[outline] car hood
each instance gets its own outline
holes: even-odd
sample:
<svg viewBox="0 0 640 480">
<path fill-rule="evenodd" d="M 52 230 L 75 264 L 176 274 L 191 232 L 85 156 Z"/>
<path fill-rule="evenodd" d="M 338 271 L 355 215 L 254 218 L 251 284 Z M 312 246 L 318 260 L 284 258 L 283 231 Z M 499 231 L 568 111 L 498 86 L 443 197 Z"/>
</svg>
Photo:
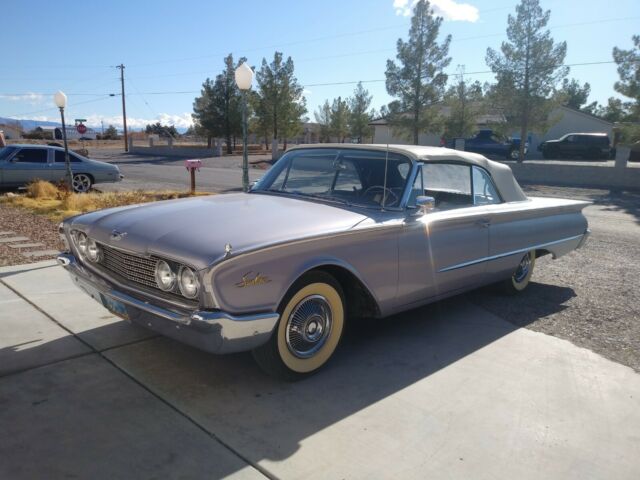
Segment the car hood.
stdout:
<svg viewBox="0 0 640 480">
<path fill-rule="evenodd" d="M 88 235 L 100 242 L 118 248 L 141 254 L 152 254 L 182 262 L 198 269 L 203 268 L 224 257 L 226 244 L 232 245 L 232 254 L 247 250 L 305 237 L 348 230 L 369 217 L 343 208 L 306 200 L 272 195 L 242 193 L 208 196 L 158 202 L 92 212 L 76 217 L 71 221 L 71 226 L 82 226 Z M 114 231 L 120 232 L 120 239 L 116 240 L 111 237 Z"/>
</svg>

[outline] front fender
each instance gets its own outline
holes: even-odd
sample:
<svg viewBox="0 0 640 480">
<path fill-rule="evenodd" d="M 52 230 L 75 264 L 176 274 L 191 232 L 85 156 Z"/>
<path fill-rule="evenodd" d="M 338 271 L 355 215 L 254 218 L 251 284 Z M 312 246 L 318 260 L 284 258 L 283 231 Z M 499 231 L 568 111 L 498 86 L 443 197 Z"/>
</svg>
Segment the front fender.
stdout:
<svg viewBox="0 0 640 480">
<path fill-rule="evenodd" d="M 214 307 L 237 314 L 267 311 L 276 311 L 281 301 L 294 282 L 307 271 L 324 266 L 340 267 L 351 273 L 367 289 L 382 311 L 394 302 L 397 294 L 398 268 L 397 228 L 384 228 L 327 237 L 307 242 L 299 242 L 263 249 L 229 258 L 212 267 L 204 276 L 205 293 L 212 298 Z"/>
</svg>

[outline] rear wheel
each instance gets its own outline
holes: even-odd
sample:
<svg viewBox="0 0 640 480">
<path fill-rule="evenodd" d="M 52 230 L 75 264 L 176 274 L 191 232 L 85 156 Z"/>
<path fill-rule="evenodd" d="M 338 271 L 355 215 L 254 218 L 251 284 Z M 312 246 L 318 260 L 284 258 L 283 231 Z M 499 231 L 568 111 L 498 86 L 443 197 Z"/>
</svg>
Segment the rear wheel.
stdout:
<svg viewBox="0 0 640 480">
<path fill-rule="evenodd" d="M 91 189 L 92 185 L 92 179 L 88 174 L 81 173 L 73 175 L 72 183 L 73 187 L 73 191 L 77 193 L 86 193 Z"/>
<path fill-rule="evenodd" d="M 503 289 L 507 294 L 514 295 L 523 291 L 529 285 L 531 277 L 532 276 L 535 264 L 535 251 L 531 251 L 524 255 L 511 277 L 503 282 Z"/>
<path fill-rule="evenodd" d="M 324 272 L 309 272 L 301 277 L 291 288 L 278 309 L 280 319 L 269 341 L 265 344 L 253 350 L 253 356 L 260 368 L 270 375 L 287 380 L 299 380 L 314 373 L 327 363 L 337 348 L 344 329 L 345 318 L 344 295 L 338 282 L 330 275 Z"/>
<path fill-rule="evenodd" d="M 507 158 L 513 160 L 517 160 L 519 157 L 519 148 L 513 147 L 512 147 L 509 152 L 507 156 Z"/>
</svg>

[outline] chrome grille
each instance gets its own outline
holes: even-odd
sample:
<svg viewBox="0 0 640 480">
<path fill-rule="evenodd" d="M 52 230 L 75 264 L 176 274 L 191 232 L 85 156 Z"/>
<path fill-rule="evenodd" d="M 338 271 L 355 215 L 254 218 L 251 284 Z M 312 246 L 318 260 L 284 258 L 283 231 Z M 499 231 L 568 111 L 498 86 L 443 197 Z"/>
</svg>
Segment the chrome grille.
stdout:
<svg viewBox="0 0 640 480">
<path fill-rule="evenodd" d="M 103 256 L 99 263 L 106 269 L 128 280 L 156 289 L 158 288 L 155 278 L 155 267 L 158 259 L 151 257 L 144 257 L 132 254 L 101 244 Z"/>
</svg>

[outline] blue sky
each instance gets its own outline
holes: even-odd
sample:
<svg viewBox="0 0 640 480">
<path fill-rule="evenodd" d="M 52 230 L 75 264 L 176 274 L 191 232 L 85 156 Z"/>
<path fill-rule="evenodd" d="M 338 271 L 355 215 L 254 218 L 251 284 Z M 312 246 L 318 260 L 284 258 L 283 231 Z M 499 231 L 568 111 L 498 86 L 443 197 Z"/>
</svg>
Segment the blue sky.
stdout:
<svg viewBox="0 0 640 480">
<path fill-rule="evenodd" d="M 125 63 L 128 123 L 136 128 L 156 119 L 182 127 L 189 124 L 193 98 L 207 76 L 213 77 L 221 70 L 223 57 L 231 51 L 235 56 L 246 56 L 252 65 L 259 65 L 263 57 L 271 58 L 275 49 L 293 57 L 298 79 L 304 86 L 310 114 L 326 99 L 352 94 L 355 84 L 321 85 L 362 80 L 373 95 L 375 109 L 390 101 L 384 86 L 384 78 L 386 60 L 395 56 L 395 40 L 408 34 L 409 17 L 405 15 L 413 0 L 324 0 L 320 2 L 284 1 L 246 1 L 222 2 L 201 0 L 165 1 L 116 1 L 84 2 L 60 0 L 54 3 L 32 0 L 3 2 L 0 38 L 3 48 L 0 81 L 0 117 L 8 117 L 58 120 L 50 94 L 60 89 L 69 94 L 68 118 L 88 118 L 90 124 L 121 124 L 120 98 L 107 95 L 119 92 L 119 72 L 113 66 Z M 631 35 L 640 33 L 640 2 L 636 0 L 617 0 L 608 5 L 596 0 L 541 0 L 543 8 L 552 10 L 550 24 L 555 39 L 568 41 L 567 63 L 610 61 L 613 46 L 631 48 Z M 492 81 L 492 74 L 480 73 L 488 70 L 484 60 L 487 47 L 498 48 L 505 35 L 507 14 L 515 12 L 516 0 L 433 0 L 445 20 L 441 34 L 452 34 L 450 73 L 455 73 L 457 65 L 463 65 L 469 79 Z M 612 94 L 617 75 L 614 64 L 571 67 L 570 77 L 592 84 L 591 99 L 603 102 Z"/>
</svg>

